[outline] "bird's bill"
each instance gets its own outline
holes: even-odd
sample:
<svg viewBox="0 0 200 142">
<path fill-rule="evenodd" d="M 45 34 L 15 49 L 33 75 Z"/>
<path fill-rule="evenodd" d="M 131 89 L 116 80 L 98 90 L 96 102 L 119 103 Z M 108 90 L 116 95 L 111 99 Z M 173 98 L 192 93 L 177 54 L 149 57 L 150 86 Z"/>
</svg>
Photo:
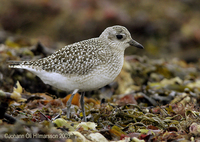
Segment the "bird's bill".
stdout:
<svg viewBox="0 0 200 142">
<path fill-rule="evenodd" d="M 132 39 L 132 40 L 128 42 L 130 45 L 130 46 L 134 46 L 141 49 L 145 49 L 144 48 L 141 44 L 136 41 Z"/>
</svg>

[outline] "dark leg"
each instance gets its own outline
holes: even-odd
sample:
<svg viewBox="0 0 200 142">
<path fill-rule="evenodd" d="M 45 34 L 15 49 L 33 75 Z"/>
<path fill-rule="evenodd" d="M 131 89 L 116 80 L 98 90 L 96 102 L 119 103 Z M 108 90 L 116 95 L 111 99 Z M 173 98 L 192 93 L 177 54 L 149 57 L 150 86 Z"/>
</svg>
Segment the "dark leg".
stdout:
<svg viewBox="0 0 200 142">
<path fill-rule="evenodd" d="M 80 103 L 81 105 L 83 116 L 83 121 L 86 122 L 85 110 L 84 105 L 84 98 L 85 92 L 82 92 L 81 95 Z"/>
<path fill-rule="evenodd" d="M 78 89 L 75 89 L 72 94 L 68 101 L 67 102 L 67 118 L 70 118 L 70 109 L 72 100 L 74 96 L 78 91 Z"/>
</svg>

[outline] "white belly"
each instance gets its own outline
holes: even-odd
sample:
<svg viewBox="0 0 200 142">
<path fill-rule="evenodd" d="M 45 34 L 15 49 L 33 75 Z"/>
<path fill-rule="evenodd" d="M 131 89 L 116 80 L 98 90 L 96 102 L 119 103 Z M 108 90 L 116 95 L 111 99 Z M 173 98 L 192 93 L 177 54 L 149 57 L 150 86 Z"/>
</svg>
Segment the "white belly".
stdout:
<svg viewBox="0 0 200 142">
<path fill-rule="evenodd" d="M 112 82 L 117 76 L 120 73 L 121 69 L 122 68 L 115 70 L 103 69 L 103 70 L 99 68 L 98 70 L 98 68 L 90 74 L 82 76 L 78 75 L 79 76 L 73 75 L 65 75 L 53 72 L 49 72 L 42 70 L 38 70 L 27 67 L 24 66 L 23 68 L 28 70 L 36 75 L 46 84 L 48 84 L 62 90 L 67 91 L 72 91 L 76 89 L 80 89 L 78 90 L 83 91 L 95 90 L 100 88 Z"/>
</svg>

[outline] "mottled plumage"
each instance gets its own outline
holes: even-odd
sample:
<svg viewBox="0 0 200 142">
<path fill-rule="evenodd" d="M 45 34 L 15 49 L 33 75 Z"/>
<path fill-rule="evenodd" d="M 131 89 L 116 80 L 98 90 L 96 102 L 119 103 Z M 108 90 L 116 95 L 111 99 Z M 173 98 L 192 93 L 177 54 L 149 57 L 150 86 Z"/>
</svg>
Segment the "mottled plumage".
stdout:
<svg viewBox="0 0 200 142">
<path fill-rule="evenodd" d="M 86 75 L 93 71 L 96 67 L 106 63 L 111 62 L 112 58 L 111 59 L 112 54 L 110 49 L 108 47 L 106 51 L 103 47 L 107 46 L 101 41 L 96 38 L 92 39 L 86 40 L 69 45 L 57 51 L 53 54 L 52 55 L 42 59 L 40 59 L 36 61 L 25 61 L 20 65 L 28 65 L 33 68 L 40 70 L 40 69 L 44 70 L 48 72 L 55 72 L 64 75 L 68 74 L 69 75 L 80 75 L 78 76 Z"/>
<path fill-rule="evenodd" d="M 112 82 L 117 76 L 120 72 L 122 68 L 124 59 L 124 50 L 130 46 L 134 46 L 139 48 L 143 48 L 143 46 L 137 42 L 132 39 L 130 33 L 125 27 L 121 26 L 114 26 L 106 28 L 98 38 L 94 38 L 82 41 L 66 46 L 49 56 L 45 58 L 40 59 L 36 61 L 25 61 L 18 63 L 10 64 L 10 68 L 21 68 L 26 69 L 37 75 L 45 83 L 66 91 L 70 91 L 75 90 L 83 91 L 94 90 L 102 87 Z"/>
</svg>

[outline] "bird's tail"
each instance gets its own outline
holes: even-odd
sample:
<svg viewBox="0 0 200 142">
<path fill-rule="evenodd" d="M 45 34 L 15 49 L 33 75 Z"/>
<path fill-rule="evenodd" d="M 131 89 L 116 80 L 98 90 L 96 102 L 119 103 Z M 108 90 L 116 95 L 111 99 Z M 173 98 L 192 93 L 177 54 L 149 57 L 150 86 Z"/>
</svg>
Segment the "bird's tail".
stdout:
<svg viewBox="0 0 200 142">
<path fill-rule="evenodd" d="M 9 69 L 10 68 L 21 68 L 21 63 L 24 61 L 7 61 Z"/>
</svg>

